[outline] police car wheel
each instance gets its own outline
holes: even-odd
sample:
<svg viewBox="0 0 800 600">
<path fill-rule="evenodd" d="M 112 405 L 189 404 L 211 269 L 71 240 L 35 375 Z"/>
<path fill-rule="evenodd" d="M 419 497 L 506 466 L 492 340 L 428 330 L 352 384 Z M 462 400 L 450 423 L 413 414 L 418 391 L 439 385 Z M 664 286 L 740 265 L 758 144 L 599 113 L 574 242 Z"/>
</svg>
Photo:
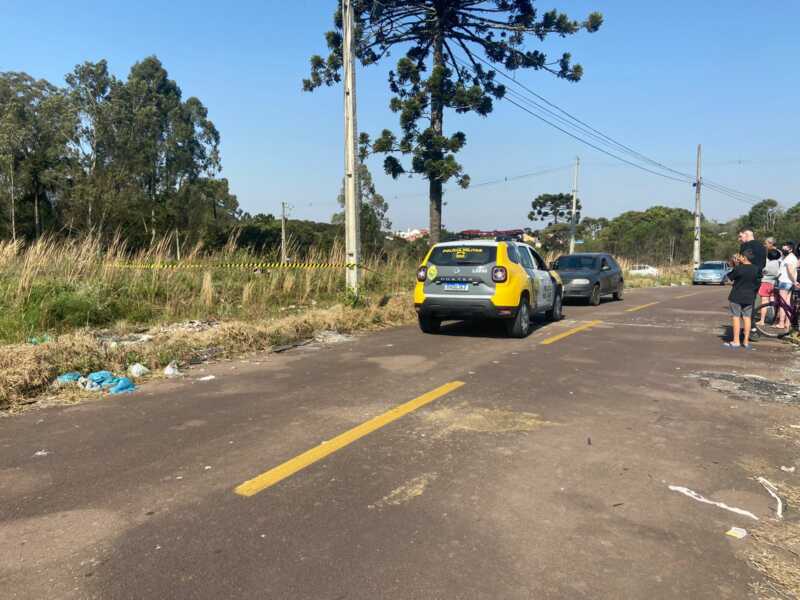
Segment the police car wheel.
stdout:
<svg viewBox="0 0 800 600">
<path fill-rule="evenodd" d="M 559 321 L 563 318 L 562 307 L 562 298 L 560 293 L 557 293 L 554 299 L 552 309 L 546 313 L 547 320 L 554 322 Z"/>
<path fill-rule="evenodd" d="M 530 331 L 531 315 L 529 303 L 527 297 L 523 297 L 520 302 L 516 315 L 514 318 L 506 322 L 507 332 L 510 337 L 519 338 L 526 338 Z"/>
<path fill-rule="evenodd" d="M 439 333 L 441 326 L 441 319 L 434 318 L 425 316 L 418 316 L 419 326 L 421 331 L 427 334 L 435 334 Z"/>
</svg>

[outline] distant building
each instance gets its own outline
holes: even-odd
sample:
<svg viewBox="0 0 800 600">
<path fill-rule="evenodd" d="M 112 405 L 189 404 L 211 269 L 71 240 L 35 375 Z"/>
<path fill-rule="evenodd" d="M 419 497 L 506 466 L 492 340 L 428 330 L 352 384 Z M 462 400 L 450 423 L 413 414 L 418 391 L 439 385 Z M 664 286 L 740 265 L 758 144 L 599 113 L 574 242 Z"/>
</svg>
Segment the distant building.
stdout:
<svg viewBox="0 0 800 600">
<path fill-rule="evenodd" d="M 403 239 L 409 242 L 412 242 L 427 236 L 429 235 L 429 229 L 408 229 L 404 231 L 398 231 L 394 232 L 393 237 Z"/>
</svg>

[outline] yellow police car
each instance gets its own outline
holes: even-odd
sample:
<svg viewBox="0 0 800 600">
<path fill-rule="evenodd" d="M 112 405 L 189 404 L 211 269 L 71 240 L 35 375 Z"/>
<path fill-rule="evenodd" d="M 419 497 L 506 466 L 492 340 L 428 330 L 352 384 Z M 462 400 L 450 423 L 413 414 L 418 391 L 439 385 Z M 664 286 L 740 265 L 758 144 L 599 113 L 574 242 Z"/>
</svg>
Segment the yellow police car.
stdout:
<svg viewBox="0 0 800 600">
<path fill-rule="evenodd" d="M 562 319 L 562 284 L 557 274 L 549 270 L 545 262 L 532 246 L 515 240 L 499 237 L 495 239 L 462 240 L 436 244 L 429 251 L 417 272 L 414 300 L 421 330 L 426 333 L 438 333 L 442 321 L 488 318 L 505 319 L 508 335 L 522 339 L 530 333 L 533 315 L 543 315 L 549 320 L 556 321 Z"/>
</svg>

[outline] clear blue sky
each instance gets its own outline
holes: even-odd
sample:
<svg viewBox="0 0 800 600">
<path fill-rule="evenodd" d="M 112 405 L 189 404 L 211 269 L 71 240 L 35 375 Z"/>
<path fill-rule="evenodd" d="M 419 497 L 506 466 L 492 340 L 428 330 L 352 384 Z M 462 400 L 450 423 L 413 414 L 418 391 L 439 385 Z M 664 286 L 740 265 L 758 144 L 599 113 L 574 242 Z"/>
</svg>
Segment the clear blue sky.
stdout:
<svg viewBox="0 0 800 600">
<path fill-rule="evenodd" d="M 291 203 L 295 217 L 328 220 L 333 212 L 342 171 L 342 95 L 339 87 L 308 94 L 300 91 L 311 53 L 325 53 L 323 34 L 329 27 L 335 0 L 274 0 L 227 3 L 202 0 L 81 1 L 69 2 L 4 0 L 0 24 L 0 71 L 20 70 L 62 85 L 64 75 L 80 62 L 106 58 L 115 73 L 123 77 L 135 61 L 155 53 L 187 95 L 195 95 L 205 103 L 222 136 L 223 171 L 245 211 L 278 213 L 282 199 Z M 746 0 L 659 3 L 636 0 L 555 0 L 538 4 L 543 9 L 556 7 L 578 18 L 598 9 L 606 20 L 600 31 L 546 43 L 549 50 L 569 50 L 585 70 L 584 80 L 574 85 L 534 71 L 518 74 L 518 79 L 598 129 L 675 168 L 692 172 L 696 143 L 703 143 L 706 177 L 790 205 L 800 201 L 800 138 L 797 24 L 800 20 L 800 1 L 767 5 Z M 467 134 L 467 146 L 458 156 L 475 183 L 570 164 L 578 154 L 583 162 L 580 185 L 585 215 L 608 216 L 657 204 L 693 207 L 692 187 L 639 172 L 579 144 L 502 101 L 490 117 L 447 118 L 446 131 L 462 130 Z M 462 192 L 448 185 L 444 224 L 453 229 L 472 227 L 515 227 L 525 224 L 531 199 L 540 193 L 570 190 L 572 173 L 565 171 Z M 390 201 L 390 215 L 396 227 L 427 225 L 426 183 L 419 179 L 393 181 L 382 174 L 381 158 L 369 160 L 379 190 Z M 374 135 L 386 126 L 396 129 L 397 119 L 388 109 L 386 74 L 395 59 L 358 71 L 359 128 Z M 746 204 L 709 192 L 704 197 L 704 213 L 723 221 L 747 210 Z"/>
</svg>

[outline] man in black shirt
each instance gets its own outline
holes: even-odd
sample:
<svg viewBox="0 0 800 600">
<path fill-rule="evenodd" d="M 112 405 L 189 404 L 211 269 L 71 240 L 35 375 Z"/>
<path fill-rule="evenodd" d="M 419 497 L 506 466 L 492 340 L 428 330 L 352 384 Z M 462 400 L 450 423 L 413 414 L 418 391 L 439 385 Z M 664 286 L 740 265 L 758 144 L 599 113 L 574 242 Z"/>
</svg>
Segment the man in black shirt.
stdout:
<svg viewBox="0 0 800 600">
<path fill-rule="evenodd" d="M 757 277 L 756 294 L 754 294 L 753 303 L 756 303 L 757 291 L 760 287 L 763 271 L 766 265 L 767 259 L 767 250 L 765 245 L 755 239 L 754 232 L 749 229 L 744 229 L 739 232 L 738 237 L 740 244 L 740 255 L 747 250 L 752 251 L 754 257 L 751 262 L 757 269 Z M 758 334 L 753 325 L 751 332 L 751 339 L 758 339 Z"/>
<path fill-rule="evenodd" d="M 754 300 L 759 286 L 759 268 L 753 263 L 756 259 L 751 249 L 747 248 L 741 254 L 734 257 L 731 261 L 732 270 L 728 275 L 729 279 L 734 283 L 729 296 L 730 309 L 732 317 L 732 341 L 724 345 L 730 348 L 740 348 L 751 349 L 750 340 L 750 331 Z M 741 345 L 739 331 L 742 324 L 744 332 Z"/>
</svg>

